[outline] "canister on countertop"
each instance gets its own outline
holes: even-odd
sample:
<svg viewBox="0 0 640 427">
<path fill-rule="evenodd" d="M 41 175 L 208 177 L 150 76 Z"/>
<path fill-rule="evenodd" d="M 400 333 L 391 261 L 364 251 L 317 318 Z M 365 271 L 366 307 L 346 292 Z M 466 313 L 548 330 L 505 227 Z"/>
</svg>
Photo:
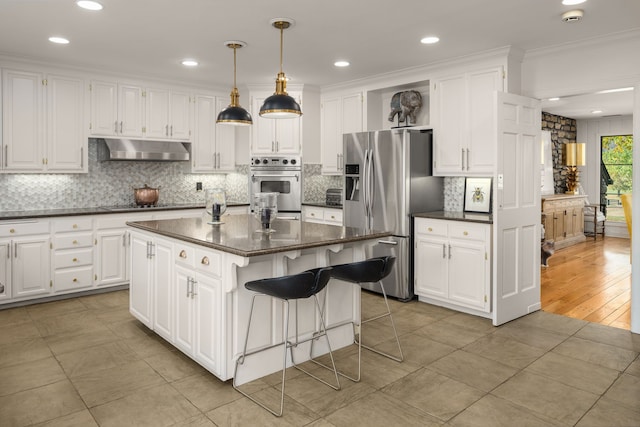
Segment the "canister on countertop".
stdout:
<svg viewBox="0 0 640 427">
<path fill-rule="evenodd" d="M 326 204 L 332 206 L 341 206 L 342 204 L 342 189 L 338 188 L 330 188 L 326 190 Z"/>
</svg>

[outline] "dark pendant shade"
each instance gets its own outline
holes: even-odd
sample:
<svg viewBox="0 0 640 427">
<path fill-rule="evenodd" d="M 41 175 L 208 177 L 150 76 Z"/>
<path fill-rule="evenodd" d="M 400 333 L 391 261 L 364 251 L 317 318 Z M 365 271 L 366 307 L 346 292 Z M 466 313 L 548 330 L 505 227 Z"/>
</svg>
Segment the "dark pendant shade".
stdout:
<svg viewBox="0 0 640 427">
<path fill-rule="evenodd" d="M 218 114 L 216 122 L 221 123 L 241 126 L 248 125 L 252 125 L 252 118 L 249 112 L 243 108 L 239 106 L 234 106 L 230 105 Z"/>
<path fill-rule="evenodd" d="M 288 95 L 282 94 L 273 94 L 265 100 L 260 110 L 260 116 L 272 118 L 293 118 L 301 116 L 302 114 L 301 108 L 294 98 Z"/>
</svg>

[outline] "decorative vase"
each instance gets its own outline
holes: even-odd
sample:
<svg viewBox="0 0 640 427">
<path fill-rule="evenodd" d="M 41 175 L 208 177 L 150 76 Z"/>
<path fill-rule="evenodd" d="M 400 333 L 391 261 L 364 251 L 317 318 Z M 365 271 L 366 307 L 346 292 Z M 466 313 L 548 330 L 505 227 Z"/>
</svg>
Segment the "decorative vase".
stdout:
<svg viewBox="0 0 640 427">
<path fill-rule="evenodd" d="M 207 223 L 212 225 L 222 224 L 221 215 L 225 212 L 227 207 L 226 200 L 226 194 L 224 189 L 218 188 L 214 188 L 212 189 L 207 189 L 205 194 L 206 202 L 205 208 L 207 213 L 212 217 L 211 221 Z"/>
<path fill-rule="evenodd" d="M 277 212 L 277 199 L 278 193 L 274 192 L 264 192 L 262 193 L 255 193 L 253 199 L 253 211 L 256 218 L 261 223 L 261 228 L 257 231 L 269 233 L 274 231 L 271 227 L 271 222 L 276 218 Z"/>
</svg>

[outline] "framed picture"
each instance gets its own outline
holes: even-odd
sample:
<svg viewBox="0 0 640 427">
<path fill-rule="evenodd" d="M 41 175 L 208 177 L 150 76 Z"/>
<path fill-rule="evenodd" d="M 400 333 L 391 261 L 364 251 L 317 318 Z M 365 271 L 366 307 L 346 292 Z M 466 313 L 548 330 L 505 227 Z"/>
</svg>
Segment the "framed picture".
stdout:
<svg viewBox="0 0 640 427">
<path fill-rule="evenodd" d="M 492 178 L 485 178 L 467 177 L 465 180 L 464 205 L 464 212 L 474 212 L 489 213 L 491 212 L 492 190 Z"/>
</svg>

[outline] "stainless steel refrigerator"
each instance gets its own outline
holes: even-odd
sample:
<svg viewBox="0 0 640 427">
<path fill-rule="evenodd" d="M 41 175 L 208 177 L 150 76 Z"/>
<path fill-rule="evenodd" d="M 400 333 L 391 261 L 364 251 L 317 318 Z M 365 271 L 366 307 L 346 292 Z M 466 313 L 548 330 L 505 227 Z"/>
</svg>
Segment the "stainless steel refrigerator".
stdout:
<svg viewBox="0 0 640 427">
<path fill-rule="evenodd" d="M 344 164 L 344 222 L 346 226 L 377 230 L 392 231 L 392 236 L 378 241 L 367 253 L 367 258 L 388 255 L 396 256 L 396 263 L 392 272 L 383 282 L 388 295 L 404 300 L 413 299 L 413 250 L 411 213 L 443 210 L 443 177 L 432 177 L 432 130 L 393 129 L 389 130 L 348 134 L 343 136 Z M 363 284 L 365 289 L 381 293 L 380 283 Z"/>
</svg>

